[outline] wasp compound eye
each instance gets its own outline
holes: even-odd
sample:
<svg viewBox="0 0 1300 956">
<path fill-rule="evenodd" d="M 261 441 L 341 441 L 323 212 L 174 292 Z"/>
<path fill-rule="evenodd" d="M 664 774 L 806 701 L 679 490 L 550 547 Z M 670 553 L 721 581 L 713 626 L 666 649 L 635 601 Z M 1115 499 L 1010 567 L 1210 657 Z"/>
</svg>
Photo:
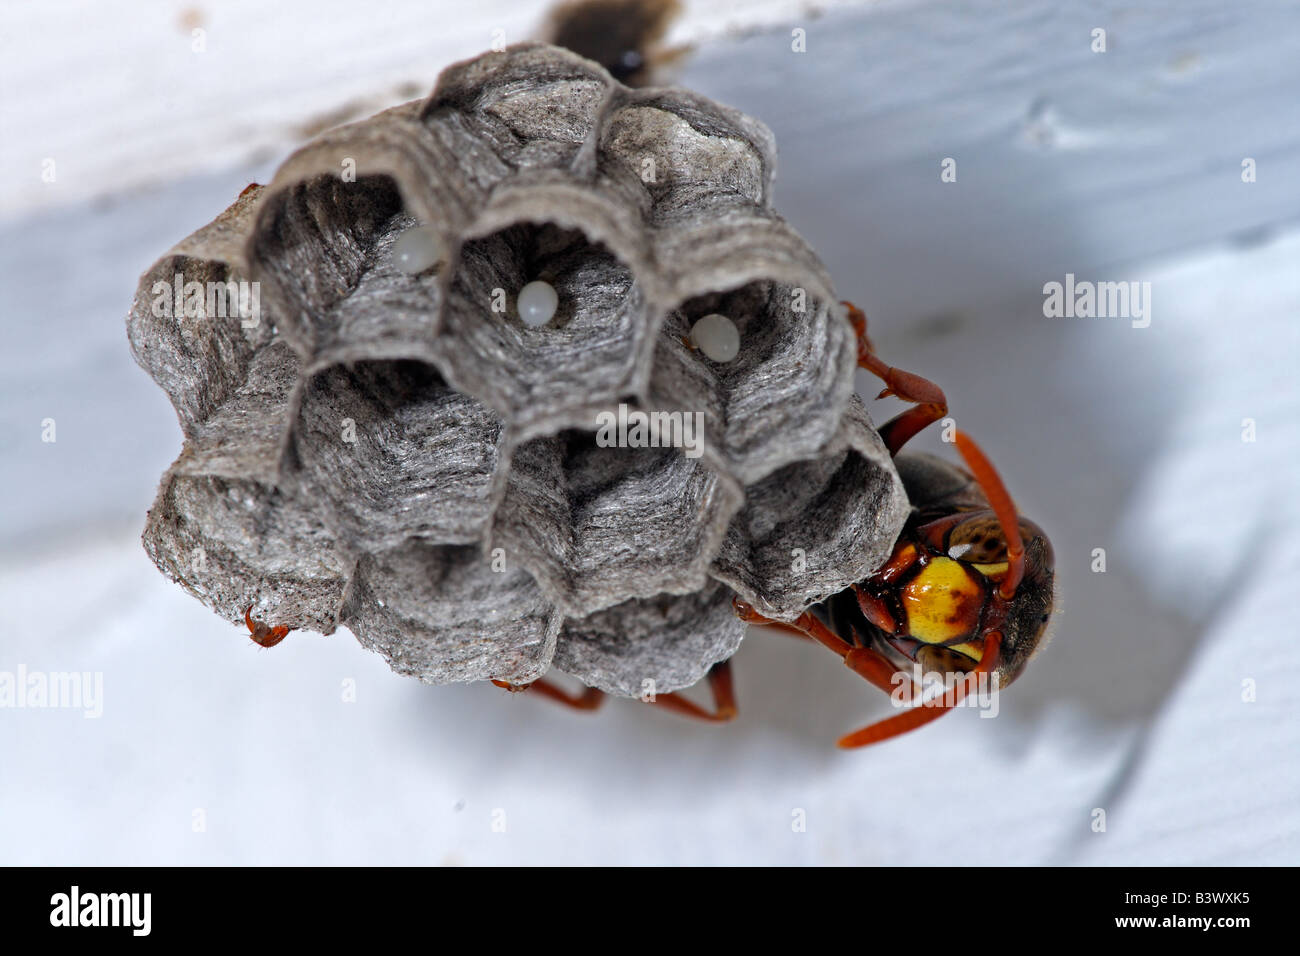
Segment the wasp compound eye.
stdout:
<svg viewBox="0 0 1300 956">
<path fill-rule="evenodd" d="M 980 517 L 966 520 L 957 525 L 949 535 L 949 556 L 955 559 L 978 564 L 987 564 L 1006 560 L 1007 552 L 1006 542 L 996 517 L 990 513 L 987 517 Z"/>
</svg>

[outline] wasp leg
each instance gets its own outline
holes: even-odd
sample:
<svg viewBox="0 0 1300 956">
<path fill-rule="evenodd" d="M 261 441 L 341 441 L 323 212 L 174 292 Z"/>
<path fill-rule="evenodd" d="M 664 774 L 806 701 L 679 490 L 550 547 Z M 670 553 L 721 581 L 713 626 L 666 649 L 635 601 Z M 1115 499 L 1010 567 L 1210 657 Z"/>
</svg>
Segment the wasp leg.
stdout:
<svg viewBox="0 0 1300 956">
<path fill-rule="evenodd" d="M 675 692 L 657 695 L 647 702 L 661 706 L 680 714 L 712 722 L 724 722 L 732 720 L 738 714 L 729 659 L 713 665 L 707 675 L 708 684 L 713 698 L 714 710 L 710 712 Z"/>
<path fill-rule="evenodd" d="M 893 457 L 913 437 L 930 424 L 944 417 L 949 412 L 946 396 L 939 387 L 925 378 L 888 365 L 879 358 L 867 335 L 865 313 L 850 302 L 844 301 L 851 322 L 857 335 L 858 365 L 880 378 L 887 386 L 878 394 L 877 399 L 892 395 L 917 406 L 901 413 L 877 430 Z"/>
<path fill-rule="evenodd" d="M 733 610 L 742 621 L 754 625 L 775 628 L 784 631 L 795 631 L 837 653 L 843 658 L 854 646 L 837 635 L 810 612 L 805 612 L 792 622 L 777 621 L 763 616 L 751 605 L 737 597 L 733 601 Z"/>
<path fill-rule="evenodd" d="M 841 638 L 811 613 L 805 612 L 792 624 L 796 628 L 805 631 L 809 637 L 841 656 L 847 666 L 874 686 L 893 697 L 901 683 L 912 679 L 899 669 L 875 648 L 853 645 Z M 955 688 L 955 700 L 934 706 L 917 706 L 846 735 L 837 742 L 841 748 L 856 748 L 883 741 L 924 725 L 946 713 L 963 700 L 966 684 L 963 680 Z M 985 654 L 975 672 L 988 673 L 996 669 L 1000 636 L 994 633 L 986 641 Z M 739 617 L 751 624 L 765 625 L 773 623 L 760 615 L 748 604 L 737 599 L 732 602 Z"/>
<path fill-rule="evenodd" d="M 898 672 L 882 654 L 867 647 L 856 646 L 840 637 L 811 612 L 803 612 L 790 626 L 805 633 L 808 637 L 839 655 L 850 668 L 886 693 L 892 693 L 896 686 L 893 675 Z M 768 626 L 776 622 L 759 615 L 752 606 L 736 598 L 732 603 L 738 616 L 748 623 Z"/>
<path fill-rule="evenodd" d="M 849 749 L 866 746 L 892 738 L 930 723 L 960 704 L 966 695 L 972 682 L 978 679 L 975 675 L 992 673 L 997 669 L 1002 634 L 992 631 L 985 639 L 985 648 L 980 662 L 975 669 L 955 684 L 951 697 L 941 702 L 913 706 L 903 712 L 872 724 L 844 736 L 837 742 L 839 747 Z"/>
<path fill-rule="evenodd" d="M 531 690 L 547 698 L 577 710 L 594 711 L 602 705 L 605 699 L 605 694 L 597 688 L 585 687 L 579 695 L 573 695 L 543 677 L 530 683 L 520 685 L 493 679 L 492 683 L 513 693 Z"/>
</svg>

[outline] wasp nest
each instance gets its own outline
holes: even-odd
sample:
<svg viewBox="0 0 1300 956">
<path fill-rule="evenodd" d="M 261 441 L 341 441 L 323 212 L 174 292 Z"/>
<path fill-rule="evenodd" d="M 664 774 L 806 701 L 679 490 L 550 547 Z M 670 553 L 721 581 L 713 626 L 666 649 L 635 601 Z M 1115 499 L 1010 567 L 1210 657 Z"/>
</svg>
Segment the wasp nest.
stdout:
<svg viewBox="0 0 1300 956">
<path fill-rule="evenodd" d="M 172 399 L 186 438 L 181 455 L 164 476 L 143 539 L 158 568 L 226 618 L 239 621 L 249 603 L 268 623 L 331 633 L 342 623 L 399 671 L 433 683 L 494 678 L 526 683 L 554 666 L 612 694 L 637 695 L 649 679 L 661 693 L 689 685 L 736 650 L 744 629 L 731 610 L 733 594 L 782 619 L 861 578 L 886 558 L 908 508 L 897 476 L 853 389 L 854 340 L 819 260 L 769 205 L 775 144 L 762 124 L 689 91 L 625 88 L 594 63 L 557 48 L 533 43 L 448 67 L 430 97 L 324 134 L 291 156 L 268 186 L 252 187 L 212 223 L 180 243 L 143 276 L 127 326 L 135 358 Z"/>
</svg>

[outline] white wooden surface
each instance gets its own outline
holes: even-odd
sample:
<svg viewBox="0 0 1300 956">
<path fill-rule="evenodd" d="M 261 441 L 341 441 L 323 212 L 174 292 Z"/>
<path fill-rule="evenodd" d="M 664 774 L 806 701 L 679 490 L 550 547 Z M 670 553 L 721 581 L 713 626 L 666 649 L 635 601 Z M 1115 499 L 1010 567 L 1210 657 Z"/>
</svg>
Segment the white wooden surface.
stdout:
<svg viewBox="0 0 1300 956">
<path fill-rule="evenodd" d="M 526 34 L 540 20 L 540 4 L 479 3 L 472 19 L 435 3 L 201 3 L 209 53 L 197 59 L 176 22 L 182 3 L 8 4 L 0 34 L 0 323 L 0 603 L 15 624 L 0 635 L 0 668 L 94 669 L 105 673 L 105 715 L 0 710 L 0 863 L 247 862 L 953 862 L 948 812 L 979 805 L 986 826 L 963 834 L 963 862 L 1300 862 L 1300 808 L 1292 584 L 1300 572 L 1300 519 L 1295 506 L 1300 230 L 1296 3 L 841 3 L 815 19 L 792 4 L 697 5 L 674 39 L 699 41 L 682 82 L 762 117 L 780 142 L 777 205 L 821 251 L 842 291 L 868 307 L 881 351 L 944 384 L 963 424 L 986 443 L 1023 508 L 1051 530 L 1065 602 L 1056 639 L 991 722 L 961 713 L 921 736 L 865 754 L 837 754 L 832 738 L 882 710 L 851 673 L 795 642 L 752 636 L 736 661 L 742 717 L 732 728 L 703 728 L 621 703 L 594 720 L 476 687 L 429 689 L 395 676 L 342 632 L 329 639 L 303 635 L 261 654 L 155 572 L 137 544 L 143 513 L 181 438 L 169 406 L 127 355 L 122 321 L 139 272 L 176 239 L 209 219 L 294 144 L 301 121 L 349 101 L 384 102 L 403 81 L 429 83 L 444 61 L 485 47 L 495 21 Z M 1066 274 L 1153 283 L 1153 324 L 1043 318 L 1041 286 Z M 940 183 L 939 162 L 957 158 L 958 182 Z M 1108 29 L 1108 53 L 1089 50 L 1093 27 Z M 358 681 L 358 703 L 339 703 L 342 679 Z M 58 443 L 39 442 L 44 417 L 58 420 Z M 1258 160 L 1258 183 L 1240 182 L 1244 156 Z M 489 830 L 493 808 L 508 810 L 508 834 Z M 807 29 L 808 53 L 789 50 L 794 26 Z M 43 157 L 56 157 L 57 182 L 39 181 Z M 1108 809 L 1108 833 L 1089 829 L 1095 807 Z M 1245 417 L 1258 421 L 1258 442 L 1240 442 Z M 209 831 L 192 832 L 193 809 L 207 808 Z M 807 833 L 790 831 L 793 809 L 808 811 Z M 1095 547 L 1110 555 L 1105 575 L 1090 570 Z M 942 789 L 938 818 L 894 808 L 931 807 Z M 1242 702 L 1242 680 L 1257 681 L 1257 701 Z"/>
<path fill-rule="evenodd" d="M 499 39 L 506 44 L 537 38 L 552 4 L 543 0 L 475 0 L 465 3 L 424 0 L 149 0 L 43 0 L 5 4 L 0 34 L 0 82 L 4 91 L 4 135 L 0 150 L 4 205 L 9 215 L 133 189 L 139 186 L 279 156 L 304 136 L 304 126 L 364 116 L 386 106 L 425 95 L 442 66 L 484 51 Z M 708 43 L 714 37 L 784 21 L 801 7 L 795 0 L 713 0 L 688 4 L 667 38 L 668 45 Z M 46 158 L 56 159 L 57 183 L 43 182 L 40 174 Z M 845 6 L 845 0 L 833 0 L 822 7 Z"/>
<path fill-rule="evenodd" d="M 835 11 L 809 24 L 808 53 L 789 54 L 787 36 L 765 33 L 713 45 L 689 63 L 682 80 L 764 119 L 776 134 L 780 150 L 776 203 L 820 250 L 844 294 L 860 298 L 878 320 L 952 316 L 1018 295 L 1038 295 L 1044 282 L 1067 273 L 1116 279 L 1107 270 L 1207 243 L 1256 241 L 1280 226 L 1300 221 L 1300 4 L 1187 0 L 1175 3 L 1081 2 L 1067 0 L 1012 0 L 994 3 L 928 3 Z M 1258 180 L 1243 184 L 1240 165 L 1246 156 L 1257 160 Z M 957 182 L 940 183 L 940 163 L 955 158 Z M 1107 53 L 1092 52 L 1092 30 L 1106 29 Z"/>
</svg>

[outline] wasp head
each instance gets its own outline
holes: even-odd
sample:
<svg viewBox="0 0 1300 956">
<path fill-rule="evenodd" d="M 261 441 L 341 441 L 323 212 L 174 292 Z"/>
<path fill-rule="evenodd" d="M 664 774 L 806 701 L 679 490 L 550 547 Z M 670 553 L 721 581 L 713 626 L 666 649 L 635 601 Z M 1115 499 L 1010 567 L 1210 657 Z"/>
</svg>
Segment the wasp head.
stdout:
<svg viewBox="0 0 1300 956">
<path fill-rule="evenodd" d="M 913 534 L 901 540 L 890 563 L 900 572 L 892 575 L 887 571 L 879 581 L 891 591 L 898 621 L 890 645 L 928 671 L 947 672 L 993 671 L 1001 688 L 1015 680 L 1044 641 L 1054 609 L 1054 558 L 1051 544 L 1040 526 L 1018 514 L 996 473 L 973 442 L 959 434 L 958 445 L 973 474 L 931 456 L 900 459 L 899 470 L 918 515 Z"/>
<path fill-rule="evenodd" d="M 1054 558 L 1051 545 L 1041 528 L 1027 519 L 1017 518 L 1015 540 L 1009 543 L 992 509 L 959 514 L 918 527 L 919 570 L 897 586 L 904 638 L 890 642 L 929 671 L 973 671 L 984 656 L 988 635 L 1000 634 L 995 672 L 1001 687 L 1007 686 L 1020 674 L 1043 640 L 1053 611 Z M 1021 546 L 1019 559 L 1013 558 L 1013 544 Z"/>
</svg>

